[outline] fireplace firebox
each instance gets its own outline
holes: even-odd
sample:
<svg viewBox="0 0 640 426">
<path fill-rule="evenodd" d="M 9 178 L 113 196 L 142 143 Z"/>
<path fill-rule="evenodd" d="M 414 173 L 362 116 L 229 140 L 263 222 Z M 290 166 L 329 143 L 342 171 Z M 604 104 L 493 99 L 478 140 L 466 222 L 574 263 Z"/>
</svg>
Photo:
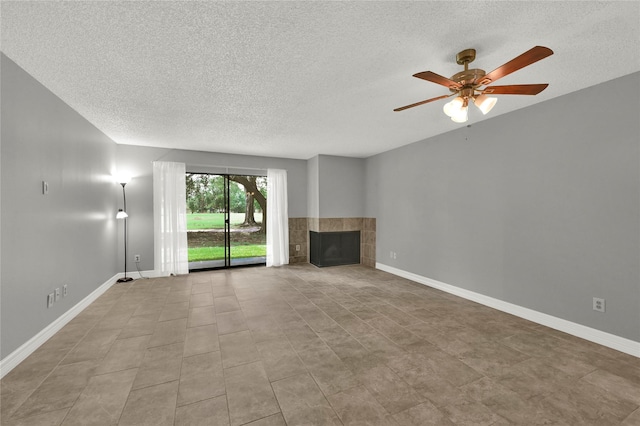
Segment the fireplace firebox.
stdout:
<svg viewBox="0 0 640 426">
<path fill-rule="evenodd" d="M 310 263 L 319 267 L 334 266 L 360 263 L 360 231 L 328 232 L 319 232 L 309 231 L 310 237 Z"/>
</svg>

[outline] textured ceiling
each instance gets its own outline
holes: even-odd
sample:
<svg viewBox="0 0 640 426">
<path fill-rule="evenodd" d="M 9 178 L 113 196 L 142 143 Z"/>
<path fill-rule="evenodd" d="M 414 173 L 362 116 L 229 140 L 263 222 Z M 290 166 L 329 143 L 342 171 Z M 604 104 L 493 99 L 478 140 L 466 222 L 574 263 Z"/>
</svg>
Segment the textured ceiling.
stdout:
<svg viewBox="0 0 640 426">
<path fill-rule="evenodd" d="M 500 84 L 550 83 L 548 88 L 538 96 L 502 96 L 487 117 L 471 107 L 468 125 L 640 70 L 640 2 L 573 2 L 482 2 L 307 2 L 75 1 L 71 2 L 1 1 L 1 51 L 118 143 L 150 146 L 307 159 L 318 154 L 365 157 L 458 128 L 442 113 L 442 101 L 395 113 L 393 108 L 449 93 L 444 87 L 411 77 L 416 72 L 430 70 L 448 77 L 462 69 L 454 62 L 457 51 L 475 47 L 478 57 L 472 65 L 488 72 L 534 46 L 549 46 L 556 54 L 500 80 Z"/>
</svg>

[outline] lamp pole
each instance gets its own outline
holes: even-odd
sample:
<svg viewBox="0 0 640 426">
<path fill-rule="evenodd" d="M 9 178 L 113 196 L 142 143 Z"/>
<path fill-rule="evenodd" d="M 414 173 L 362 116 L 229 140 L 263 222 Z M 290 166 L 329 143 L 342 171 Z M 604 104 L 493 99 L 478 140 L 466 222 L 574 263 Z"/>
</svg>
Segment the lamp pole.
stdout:
<svg viewBox="0 0 640 426">
<path fill-rule="evenodd" d="M 124 277 L 117 280 L 117 282 L 128 282 L 134 280 L 130 277 L 127 277 L 127 246 L 128 240 L 127 231 L 127 219 L 128 215 L 126 212 L 126 197 L 125 188 L 126 182 L 119 182 L 122 186 L 123 194 L 123 206 L 124 208 L 121 216 L 124 220 Z M 118 214 L 120 215 L 120 211 Z"/>
</svg>

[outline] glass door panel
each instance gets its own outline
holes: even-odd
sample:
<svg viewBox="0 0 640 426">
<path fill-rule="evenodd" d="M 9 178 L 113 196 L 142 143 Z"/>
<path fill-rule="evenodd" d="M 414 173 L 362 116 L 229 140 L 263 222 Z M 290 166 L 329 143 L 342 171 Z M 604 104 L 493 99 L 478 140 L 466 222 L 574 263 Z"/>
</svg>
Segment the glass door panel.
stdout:
<svg viewBox="0 0 640 426">
<path fill-rule="evenodd" d="M 230 261 L 231 266 L 262 264 L 266 263 L 266 230 L 263 219 L 263 210 L 266 206 L 266 178 L 258 176 L 245 176 L 229 175 L 231 229 L 229 234 L 231 254 Z"/>
<path fill-rule="evenodd" d="M 225 180 L 223 176 L 207 174 L 194 174 L 188 173 L 186 177 L 187 195 L 187 234 L 190 270 L 216 268 L 222 267 L 226 265 L 227 252 L 226 219 L 228 212 L 225 200 Z"/>
</svg>

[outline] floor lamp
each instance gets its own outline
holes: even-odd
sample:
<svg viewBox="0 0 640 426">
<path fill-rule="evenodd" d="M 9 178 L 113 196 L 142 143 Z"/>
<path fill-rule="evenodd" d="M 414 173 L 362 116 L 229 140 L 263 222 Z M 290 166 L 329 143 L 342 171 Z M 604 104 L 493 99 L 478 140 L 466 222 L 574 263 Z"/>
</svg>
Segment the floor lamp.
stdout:
<svg viewBox="0 0 640 426">
<path fill-rule="evenodd" d="M 127 221 L 128 215 L 126 212 L 126 200 L 125 185 L 130 181 L 130 177 L 120 177 L 116 180 L 122 185 L 123 195 L 123 209 L 119 209 L 119 210 L 115 218 L 124 220 L 124 277 L 117 280 L 118 283 L 124 282 L 128 282 L 133 280 L 133 278 L 127 276 L 127 245 L 128 241 L 127 228 Z"/>
</svg>

